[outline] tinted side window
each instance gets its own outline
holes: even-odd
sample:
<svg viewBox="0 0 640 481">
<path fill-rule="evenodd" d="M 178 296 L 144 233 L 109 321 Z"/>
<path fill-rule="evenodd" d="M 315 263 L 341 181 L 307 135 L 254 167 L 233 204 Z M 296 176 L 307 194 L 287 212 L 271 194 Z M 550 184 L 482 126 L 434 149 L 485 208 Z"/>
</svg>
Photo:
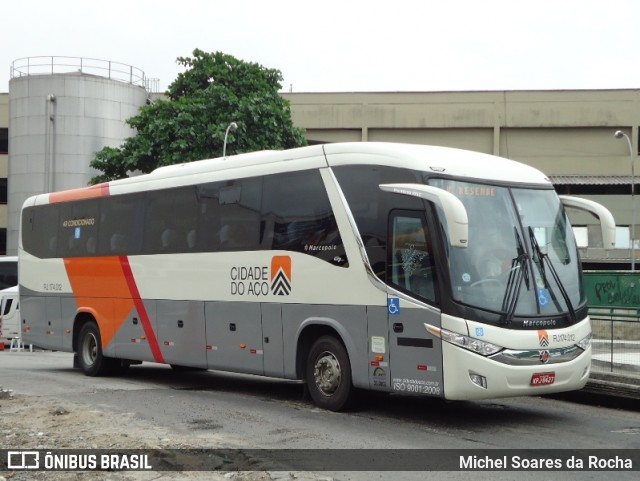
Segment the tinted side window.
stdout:
<svg viewBox="0 0 640 481">
<path fill-rule="evenodd" d="M 99 239 L 97 251 L 98 255 L 133 255 L 140 254 L 142 250 L 143 240 L 144 214 L 145 203 L 144 196 L 139 194 L 125 195 L 108 197 L 101 199 L 101 207 L 99 229 Z"/>
<path fill-rule="evenodd" d="M 349 166 L 337 167 L 333 169 L 353 215 L 372 267 L 377 276 L 384 281 L 386 277 L 387 245 L 387 223 L 390 211 L 395 208 L 406 209 L 424 209 L 422 202 L 418 199 L 381 191 L 378 186 L 387 183 L 423 183 L 418 174 L 409 170 L 391 167 L 366 165 Z"/>
<path fill-rule="evenodd" d="M 53 204 L 49 205 L 30 207 L 25 209 L 22 214 L 22 240 L 24 249 L 33 255 L 40 258 L 46 258 L 55 257 L 57 252 L 58 240 L 59 212 L 59 204 Z"/>
<path fill-rule="evenodd" d="M 195 186 L 190 186 L 166 190 L 149 192 L 146 197 L 144 231 L 143 235 L 144 241 L 142 252 L 145 254 L 186 252 L 194 247 L 197 223 L 198 206 Z"/>
<path fill-rule="evenodd" d="M 304 253 L 343 267 L 349 266 L 344 247 L 322 179 L 318 170 L 280 174 L 265 177 L 264 196 L 262 211 L 262 216 L 266 240 L 274 250 L 288 250 Z"/>
<path fill-rule="evenodd" d="M 97 249 L 99 214 L 99 200 L 86 200 L 80 202 L 65 204 L 61 204 L 58 209 L 60 217 L 58 224 L 58 231 L 56 255 L 60 257 L 71 257 L 89 255 L 95 255 Z"/>
<path fill-rule="evenodd" d="M 87 256 L 130 255 L 167 253 L 263 250 L 287 250 L 304 253 L 341 266 L 348 266 L 346 254 L 320 173 L 316 170 L 224 181 L 136 194 L 131 194 L 27 208 L 23 213 L 23 247 L 39 258 Z"/>
<path fill-rule="evenodd" d="M 250 178 L 204 184 L 198 186 L 198 197 L 200 216 L 195 241 L 198 250 L 215 251 L 230 251 L 257 250 L 261 248 L 261 238 L 263 233 L 261 228 L 260 209 L 262 197 L 262 177 Z"/>
<path fill-rule="evenodd" d="M 7 299 L 4 310 L 2 313 L 3 316 L 7 315 L 10 312 L 13 301 L 13 299 Z"/>
</svg>

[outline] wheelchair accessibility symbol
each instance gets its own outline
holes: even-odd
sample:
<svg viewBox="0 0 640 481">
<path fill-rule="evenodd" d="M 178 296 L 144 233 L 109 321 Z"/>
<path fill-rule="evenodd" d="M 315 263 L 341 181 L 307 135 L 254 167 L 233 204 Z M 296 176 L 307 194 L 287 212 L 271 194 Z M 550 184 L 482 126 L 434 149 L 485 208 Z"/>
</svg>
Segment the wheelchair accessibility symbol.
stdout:
<svg viewBox="0 0 640 481">
<path fill-rule="evenodd" d="M 544 307 L 548 305 L 550 302 L 549 295 L 549 291 L 546 289 L 538 289 L 538 302 L 540 306 L 540 307 Z"/>
<path fill-rule="evenodd" d="M 399 315 L 400 313 L 400 307 L 399 298 L 388 298 L 388 309 L 389 315 Z"/>
</svg>

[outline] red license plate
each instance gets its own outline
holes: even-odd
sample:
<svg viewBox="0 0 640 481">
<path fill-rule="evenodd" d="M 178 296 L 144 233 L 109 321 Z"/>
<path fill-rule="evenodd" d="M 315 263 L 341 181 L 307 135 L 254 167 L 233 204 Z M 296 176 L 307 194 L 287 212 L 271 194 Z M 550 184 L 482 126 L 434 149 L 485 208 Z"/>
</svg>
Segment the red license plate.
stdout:
<svg viewBox="0 0 640 481">
<path fill-rule="evenodd" d="M 555 382 L 555 372 L 548 372 L 546 373 L 536 373 L 532 375 L 531 382 L 531 386 L 539 386 L 550 385 Z"/>
</svg>

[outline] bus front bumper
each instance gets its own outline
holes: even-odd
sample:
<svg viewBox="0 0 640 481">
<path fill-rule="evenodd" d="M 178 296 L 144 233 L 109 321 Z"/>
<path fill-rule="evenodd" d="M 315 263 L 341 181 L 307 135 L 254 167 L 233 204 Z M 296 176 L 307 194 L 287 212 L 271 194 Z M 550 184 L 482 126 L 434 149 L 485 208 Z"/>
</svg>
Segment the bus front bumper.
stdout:
<svg viewBox="0 0 640 481">
<path fill-rule="evenodd" d="M 446 342 L 442 342 L 443 353 L 444 387 L 445 398 L 452 400 L 467 400 L 519 396 L 531 396 L 582 389 L 589 378 L 591 364 L 591 346 L 576 358 L 566 362 L 551 364 L 540 363 L 535 365 L 510 365 L 474 353 Z"/>
</svg>

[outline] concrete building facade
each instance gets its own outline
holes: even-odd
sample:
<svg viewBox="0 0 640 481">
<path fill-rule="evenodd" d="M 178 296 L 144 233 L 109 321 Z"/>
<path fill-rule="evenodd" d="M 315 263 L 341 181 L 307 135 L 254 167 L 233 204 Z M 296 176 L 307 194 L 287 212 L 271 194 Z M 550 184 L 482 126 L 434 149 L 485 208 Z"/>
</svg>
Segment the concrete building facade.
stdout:
<svg viewBox="0 0 640 481">
<path fill-rule="evenodd" d="M 498 155 L 523 162 L 540 169 L 548 175 L 559 193 L 585 196 L 602 203 L 612 211 L 619 227 L 618 249 L 612 252 L 602 252 L 597 221 L 579 212 L 569 212 L 585 257 L 609 261 L 620 264 L 629 259 L 631 231 L 637 220 L 637 209 L 633 208 L 631 189 L 638 166 L 640 113 L 640 89 L 617 90 L 450 92 L 402 92 L 282 93 L 289 100 L 295 125 L 305 129 L 310 143 L 349 141 L 382 141 L 440 145 L 460 148 Z M 9 130 L 9 148 L 13 157 L 14 138 L 25 134 L 19 122 L 8 120 L 9 114 L 7 94 L 0 94 L 0 129 L 6 125 Z M 103 91 L 105 95 L 91 117 L 100 117 L 114 111 L 112 92 Z M 92 155 L 103 144 L 88 141 L 84 144 L 87 166 Z M 117 121 L 122 123 L 136 112 L 135 101 L 129 110 L 120 108 Z M 7 155 L 2 153 L 0 135 L 0 176 L 7 176 Z M 69 135 L 78 135 L 84 122 L 68 122 Z M 631 140 L 631 151 L 625 139 L 613 138 L 616 130 L 622 130 Z M 0 229 L 6 221 L 6 206 L 0 205 Z M 9 185 L 27 180 L 13 180 L 14 169 L 9 169 Z M 85 100 L 83 106 L 98 105 L 95 100 Z M 104 145 L 118 145 L 115 136 Z M 28 163 L 20 162 L 24 174 L 28 171 Z M 58 184 L 55 189 L 73 186 Z M 44 150 L 33 158 L 46 155 Z M 37 189 L 43 188 L 39 178 Z"/>
</svg>

